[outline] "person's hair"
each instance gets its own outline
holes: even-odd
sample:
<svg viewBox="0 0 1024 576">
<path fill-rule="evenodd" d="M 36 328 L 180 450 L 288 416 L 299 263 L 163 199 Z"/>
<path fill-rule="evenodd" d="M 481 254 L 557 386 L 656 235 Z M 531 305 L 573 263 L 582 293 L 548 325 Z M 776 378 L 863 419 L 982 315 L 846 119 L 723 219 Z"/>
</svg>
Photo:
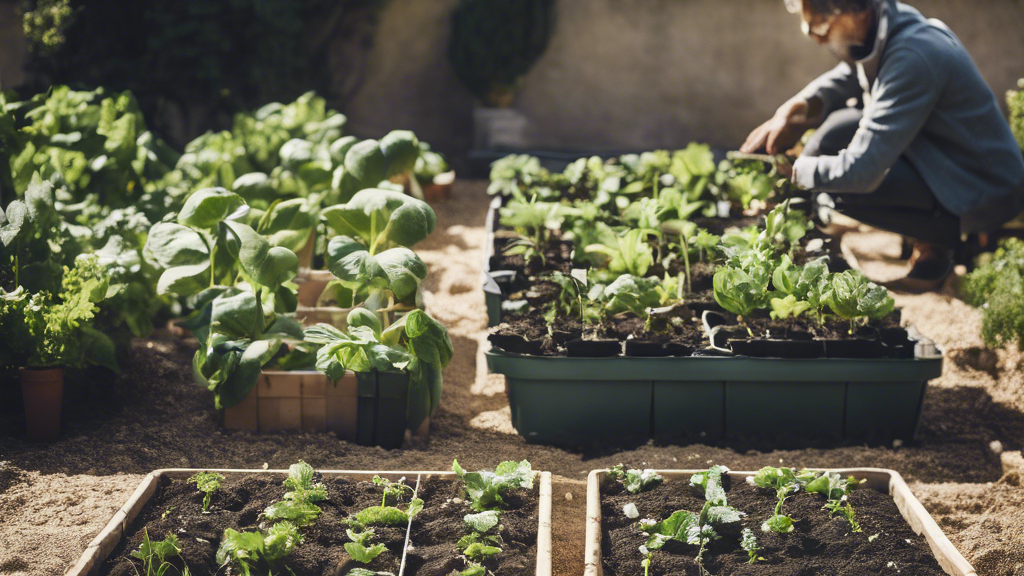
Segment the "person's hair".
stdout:
<svg viewBox="0 0 1024 576">
<path fill-rule="evenodd" d="M 874 0 L 803 0 L 812 12 L 824 14 L 851 12 L 862 12 L 872 7 Z"/>
</svg>

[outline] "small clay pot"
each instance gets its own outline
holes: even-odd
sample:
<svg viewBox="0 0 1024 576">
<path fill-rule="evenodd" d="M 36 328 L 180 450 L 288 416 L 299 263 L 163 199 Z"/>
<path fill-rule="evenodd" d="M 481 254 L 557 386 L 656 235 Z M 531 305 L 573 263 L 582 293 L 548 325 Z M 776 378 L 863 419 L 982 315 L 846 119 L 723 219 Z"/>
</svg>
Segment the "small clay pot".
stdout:
<svg viewBox="0 0 1024 576">
<path fill-rule="evenodd" d="M 58 368 L 22 368 L 19 372 L 26 418 L 28 439 L 32 442 L 52 442 L 59 438 L 63 393 L 63 368 Z"/>
</svg>

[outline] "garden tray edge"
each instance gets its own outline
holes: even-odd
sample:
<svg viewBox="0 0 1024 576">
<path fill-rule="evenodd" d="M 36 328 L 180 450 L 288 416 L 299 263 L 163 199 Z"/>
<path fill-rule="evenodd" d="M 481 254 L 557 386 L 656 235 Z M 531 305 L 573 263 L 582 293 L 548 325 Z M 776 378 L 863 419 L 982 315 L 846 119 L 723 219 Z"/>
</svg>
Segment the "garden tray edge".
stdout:
<svg viewBox="0 0 1024 576">
<path fill-rule="evenodd" d="M 868 486 L 887 488 L 904 518 L 916 534 L 925 536 L 930 548 L 944 571 L 951 576 L 977 576 L 974 569 L 953 545 L 921 503 L 913 494 L 901 475 L 896 470 L 876 468 L 845 468 L 841 469 L 812 469 L 855 476 L 860 479 L 866 479 Z M 587 486 L 587 515 L 585 553 L 585 576 L 603 576 L 601 542 L 602 538 L 601 521 L 601 484 L 608 469 L 600 469 L 589 472 Z M 706 470 L 657 470 L 659 474 L 669 479 L 685 477 Z M 756 473 L 730 471 L 728 475 L 742 478 Z"/>
<path fill-rule="evenodd" d="M 218 472 L 224 474 L 266 474 L 287 475 L 289 470 L 187 468 L 169 468 L 155 470 L 147 474 L 122 507 L 117 511 L 99 534 L 90 542 L 77 562 L 65 572 L 65 576 L 90 576 L 96 573 L 96 569 L 104 562 L 123 537 L 126 529 L 132 523 L 155 492 L 162 477 L 166 476 L 177 479 L 185 479 L 198 472 Z M 536 576 L 551 576 L 552 557 L 551 532 L 552 489 L 550 472 L 535 471 L 535 477 L 539 482 L 537 554 Z M 456 477 L 456 473 L 449 471 L 374 471 L 318 470 L 322 475 L 354 477 L 367 480 L 378 474 L 394 481 L 401 477 L 417 477 L 417 490 L 420 478 L 429 476 Z M 409 528 L 407 528 L 405 550 L 408 546 Z M 402 564 L 404 568 L 405 553 L 403 549 Z"/>
</svg>

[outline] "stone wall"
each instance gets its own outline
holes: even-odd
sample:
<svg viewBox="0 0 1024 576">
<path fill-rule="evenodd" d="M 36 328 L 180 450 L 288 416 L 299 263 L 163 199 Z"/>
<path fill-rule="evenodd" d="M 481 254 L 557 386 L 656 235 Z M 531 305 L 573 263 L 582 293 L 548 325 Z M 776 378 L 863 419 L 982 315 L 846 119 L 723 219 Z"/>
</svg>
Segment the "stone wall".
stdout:
<svg viewBox="0 0 1024 576">
<path fill-rule="evenodd" d="M 694 139 L 722 146 L 737 146 L 752 128 L 772 114 L 776 107 L 835 62 L 829 54 L 799 32 L 799 17 L 786 13 L 780 0 L 559 0 L 557 28 L 548 50 L 525 80 L 517 106 L 529 119 L 528 140 L 532 146 L 545 149 L 616 150 L 680 146 Z M 393 0 L 381 19 L 364 84 L 346 109 L 355 130 L 373 136 L 401 126 L 411 128 L 424 139 L 449 152 L 465 151 L 471 143 L 473 100 L 456 79 L 446 57 L 448 15 L 457 0 Z M 1024 4 L 1017 0 L 911 0 L 926 16 L 942 19 L 958 34 L 978 63 L 989 84 L 1000 97 L 1024 75 Z"/>
</svg>

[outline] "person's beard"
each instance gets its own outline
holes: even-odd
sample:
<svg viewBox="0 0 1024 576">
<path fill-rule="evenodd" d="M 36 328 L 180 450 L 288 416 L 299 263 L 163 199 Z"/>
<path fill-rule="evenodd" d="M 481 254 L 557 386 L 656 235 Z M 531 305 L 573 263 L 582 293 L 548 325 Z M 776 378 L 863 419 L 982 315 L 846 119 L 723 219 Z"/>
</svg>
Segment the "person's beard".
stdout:
<svg viewBox="0 0 1024 576">
<path fill-rule="evenodd" d="M 826 45 L 827 50 L 840 60 L 849 64 L 852 64 L 857 61 L 865 58 L 870 55 L 872 48 L 865 44 L 855 44 L 843 41 L 835 40 L 830 40 Z"/>
</svg>

